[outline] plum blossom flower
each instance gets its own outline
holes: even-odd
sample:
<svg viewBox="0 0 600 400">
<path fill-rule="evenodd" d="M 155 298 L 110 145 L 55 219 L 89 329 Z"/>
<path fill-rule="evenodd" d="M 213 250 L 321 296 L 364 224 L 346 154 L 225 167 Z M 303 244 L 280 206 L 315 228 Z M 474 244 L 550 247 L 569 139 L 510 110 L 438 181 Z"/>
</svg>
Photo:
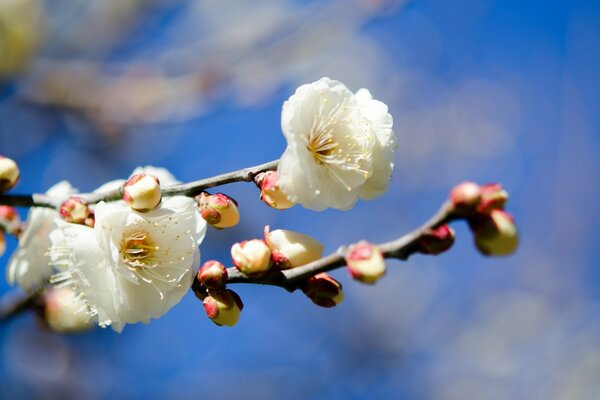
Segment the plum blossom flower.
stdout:
<svg viewBox="0 0 600 400">
<path fill-rule="evenodd" d="M 29 212 L 24 230 L 20 238 L 19 243 L 8 264 L 7 271 L 7 280 L 10 285 L 16 284 L 25 291 L 30 291 L 38 287 L 48 280 L 51 275 L 51 269 L 48 263 L 47 254 L 50 244 L 49 235 L 57 226 L 55 219 L 60 217 L 58 212 L 50 208 L 33 207 Z M 45 194 L 54 197 L 65 197 L 78 192 L 66 181 L 62 181 L 50 188 Z"/>
<path fill-rule="evenodd" d="M 133 210 L 122 201 L 97 204 L 95 212 L 96 222 L 94 228 L 59 222 L 60 233 L 52 235 L 53 246 L 51 250 L 52 263 L 60 271 L 51 279 L 58 287 L 67 286 L 74 288 L 86 301 L 89 313 L 95 317 L 101 326 L 110 326 L 117 331 L 121 331 L 126 323 L 147 322 L 163 315 L 181 300 L 190 287 L 194 276 L 198 270 L 200 255 L 198 247 L 206 232 L 206 224 L 196 212 L 193 199 L 181 196 L 167 198 L 158 209 L 143 213 Z"/>
<path fill-rule="evenodd" d="M 300 86 L 292 96 L 284 103 L 282 113 L 282 129 L 288 145 L 278 165 L 279 185 L 290 201 L 299 203 L 307 208 L 319 211 L 329 207 L 345 210 L 352 208 L 358 199 L 371 199 L 381 195 L 386 191 L 394 165 L 395 136 L 392 128 L 393 120 L 385 104 L 372 98 L 368 89 L 361 89 L 354 95 L 343 83 L 323 77 L 318 81 Z"/>
</svg>

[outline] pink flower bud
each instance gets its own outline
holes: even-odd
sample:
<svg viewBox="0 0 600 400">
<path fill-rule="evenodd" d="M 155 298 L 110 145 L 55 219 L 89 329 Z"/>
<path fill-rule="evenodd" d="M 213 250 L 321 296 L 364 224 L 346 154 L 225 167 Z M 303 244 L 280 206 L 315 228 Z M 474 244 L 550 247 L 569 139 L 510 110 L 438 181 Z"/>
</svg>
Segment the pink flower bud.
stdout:
<svg viewBox="0 0 600 400">
<path fill-rule="evenodd" d="M 333 307 L 340 303 L 343 300 L 344 296 L 341 283 L 336 280 L 326 273 L 320 273 L 307 279 L 300 288 L 306 296 L 315 304 L 324 307 Z"/>
<path fill-rule="evenodd" d="M 0 231 L 0 257 L 3 256 L 6 250 L 6 241 L 4 232 L 1 228 Z"/>
<path fill-rule="evenodd" d="M 290 208 L 296 204 L 289 200 L 287 196 L 280 188 L 278 184 L 278 175 L 277 171 L 266 171 L 258 180 L 261 191 L 260 199 L 271 207 L 282 210 Z"/>
<path fill-rule="evenodd" d="M 455 238 L 455 232 L 449 225 L 443 225 L 424 234 L 423 234 L 418 244 L 418 251 L 424 254 L 436 255 L 446 251 L 454 244 Z"/>
<path fill-rule="evenodd" d="M 61 332 L 79 332 L 92 328 L 92 323 L 91 318 L 87 311 L 87 306 L 81 298 L 77 296 L 74 290 L 69 287 L 65 287 L 57 288 L 51 287 L 47 289 L 44 298 L 44 317 L 48 327 L 54 331 Z"/>
<path fill-rule="evenodd" d="M 0 193 L 4 192 L 14 187 L 18 183 L 20 176 L 20 172 L 18 167 L 16 163 L 11 159 L 1 156 L 0 157 Z"/>
<path fill-rule="evenodd" d="M 217 261 L 213 260 L 204 263 L 197 274 L 197 278 L 199 282 L 207 288 L 212 289 L 218 289 L 224 287 L 228 277 L 227 270 L 224 265 Z"/>
<path fill-rule="evenodd" d="M 243 304 L 240 297 L 234 292 L 227 289 L 212 291 L 203 301 L 205 311 L 208 317 L 216 324 L 220 326 L 232 326 L 236 325 L 239 319 Z"/>
<path fill-rule="evenodd" d="M 64 220 L 70 223 L 83 224 L 89 215 L 89 206 L 87 202 L 83 199 L 79 197 L 71 196 L 62 204 L 59 210 L 61 215 Z"/>
<path fill-rule="evenodd" d="M 500 184 L 496 183 L 489 183 L 481 186 L 481 199 L 480 203 L 477 207 L 477 211 L 481 213 L 488 213 L 494 209 L 504 209 L 506 203 L 509 197 L 508 192 L 506 192 Z"/>
<path fill-rule="evenodd" d="M 265 226 L 264 233 L 266 243 L 271 250 L 274 267 L 280 269 L 287 269 L 297 267 L 311 262 L 321 258 L 323 253 L 323 245 L 316 240 L 306 235 L 287 230 L 276 230 L 269 233 L 269 226 Z"/>
<path fill-rule="evenodd" d="M 203 218 L 210 225 L 216 228 L 221 229 L 232 227 L 238 224 L 239 220 L 239 213 L 236 201 L 225 194 L 217 193 L 213 195 L 207 193 L 203 193 L 196 197 L 196 201 L 200 212 Z"/>
<path fill-rule="evenodd" d="M 466 212 L 473 211 L 480 201 L 481 191 L 480 186 L 473 182 L 465 181 L 455 186 L 450 193 L 450 198 L 456 210 L 460 212 Z"/>
<path fill-rule="evenodd" d="M 350 247 L 350 248 L 345 257 L 346 262 L 349 271 L 352 277 L 357 280 L 364 283 L 372 284 L 379 280 L 386 272 L 386 267 L 385 262 L 381 253 L 377 246 L 366 241 L 362 241 Z"/>
<path fill-rule="evenodd" d="M 470 226 L 473 231 L 476 246 L 484 255 L 497 256 L 509 255 L 515 251 L 518 245 L 519 239 L 518 232 L 512 216 L 504 211 L 494 209 L 488 214 L 482 214 L 470 221 Z"/>
<path fill-rule="evenodd" d="M 231 253 L 234 265 L 243 273 L 247 275 L 257 274 L 267 271 L 271 265 L 271 251 L 264 241 L 257 239 L 246 241 L 239 243 L 235 243 L 231 249 Z"/>
<path fill-rule="evenodd" d="M 16 209 L 12 206 L 0 205 L 0 226 L 4 226 L 6 230 L 9 234 L 17 236 L 21 233 L 22 229 L 22 222 L 18 213 Z"/>
<path fill-rule="evenodd" d="M 133 209 L 140 212 L 145 212 L 150 211 L 158 207 L 161 201 L 162 195 L 158 178 L 152 175 L 151 175 L 141 173 L 131 176 L 124 186 L 124 193 L 123 200 Z"/>
</svg>

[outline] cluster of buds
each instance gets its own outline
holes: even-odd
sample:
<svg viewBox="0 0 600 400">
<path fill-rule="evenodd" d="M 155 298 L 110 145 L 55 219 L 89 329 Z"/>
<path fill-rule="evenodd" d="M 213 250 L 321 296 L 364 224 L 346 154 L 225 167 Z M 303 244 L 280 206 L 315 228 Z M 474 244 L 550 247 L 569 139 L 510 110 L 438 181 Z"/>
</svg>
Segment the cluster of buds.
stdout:
<svg viewBox="0 0 600 400">
<path fill-rule="evenodd" d="M 20 176 L 20 171 L 16 163 L 11 159 L 0 155 L 0 193 L 6 192 L 12 188 L 18 183 Z"/>
<path fill-rule="evenodd" d="M 155 176 L 141 173 L 131 176 L 124 186 L 124 191 L 123 200 L 134 210 L 141 212 L 147 212 L 153 210 L 160 205 L 162 198 L 159 179 Z"/>
<path fill-rule="evenodd" d="M 59 213 L 66 222 L 78 224 L 83 224 L 87 221 L 90 216 L 90 210 L 88 202 L 81 198 L 74 196 L 70 196 L 67 200 L 63 202 L 59 209 Z"/>
<path fill-rule="evenodd" d="M 479 251 L 485 255 L 494 256 L 508 255 L 514 252 L 518 245 L 519 239 L 518 232 L 512 216 L 504 210 L 509 195 L 500 184 L 492 183 L 480 186 L 472 182 L 463 182 L 452 189 L 450 196 L 456 214 L 466 218 L 474 235 L 475 244 Z"/>
<path fill-rule="evenodd" d="M 225 285 L 228 277 L 227 270 L 224 265 L 217 261 L 212 260 L 204 263 L 198 272 L 193 287 L 195 294 L 203 301 L 203 305 L 207 316 L 218 326 L 235 326 L 239 320 L 243 304 L 239 295 L 231 290 L 227 289 Z"/>
<path fill-rule="evenodd" d="M 204 192 L 195 198 L 198 209 L 203 219 L 210 225 L 218 229 L 223 229 L 232 227 L 238 224 L 240 218 L 237 203 L 234 199 L 222 193 L 210 194 Z"/>
<path fill-rule="evenodd" d="M 351 246 L 345 256 L 345 260 L 350 274 L 354 279 L 367 284 L 373 284 L 383 277 L 386 271 L 386 265 L 382 253 L 376 245 L 365 241 L 362 241 Z"/>
<path fill-rule="evenodd" d="M 295 205 L 295 203 L 289 200 L 288 196 L 281 190 L 278 184 L 278 175 L 277 171 L 268 171 L 258 175 L 255 180 L 256 184 L 261 189 L 260 199 L 266 204 L 273 208 L 281 210 L 289 209 Z"/>
</svg>

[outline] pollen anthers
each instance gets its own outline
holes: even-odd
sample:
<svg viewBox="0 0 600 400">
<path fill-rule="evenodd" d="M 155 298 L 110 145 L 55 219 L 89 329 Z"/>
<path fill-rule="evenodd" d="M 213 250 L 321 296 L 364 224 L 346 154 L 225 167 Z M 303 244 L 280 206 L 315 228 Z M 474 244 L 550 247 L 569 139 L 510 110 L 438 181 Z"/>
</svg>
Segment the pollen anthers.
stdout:
<svg viewBox="0 0 600 400">
<path fill-rule="evenodd" d="M 120 255 L 123 262 L 132 267 L 137 268 L 152 267 L 156 266 L 156 261 L 153 255 L 161 248 L 155 244 L 148 233 L 148 232 L 135 230 L 131 233 L 123 235 L 120 245 Z"/>
</svg>

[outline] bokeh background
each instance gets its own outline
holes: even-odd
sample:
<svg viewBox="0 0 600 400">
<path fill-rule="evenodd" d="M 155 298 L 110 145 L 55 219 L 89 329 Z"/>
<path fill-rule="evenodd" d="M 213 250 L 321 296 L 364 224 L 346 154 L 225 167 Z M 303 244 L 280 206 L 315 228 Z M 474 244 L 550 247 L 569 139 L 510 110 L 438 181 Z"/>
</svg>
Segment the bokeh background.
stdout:
<svg viewBox="0 0 600 400">
<path fill-rule="evenodd" d="M 395 172 L 387 195 L 377 200 L 359 203 L 351 212 L 310 212 L 299 207 L 283 212 L 264 207 L 253 184 L 236 184 L 221 188 L 240 202 L 241 225 L 226 231 L 210 230 L 202 247 L 203 258 L 227 261 L 231 243 L 260 235 L 264 225 L 301 231 L 321 239 L 330 253 L 340 245 L 364 239 L 376 242 L 389 240 L 419 225 L 435 211 L 453 185 L 464 180 L 502 182 L 512 195 L 508 207 L 518 221 L 523 242 L 515 256 L 493 260 L 477 254 L 467 227 L 456 223 L 457 242 L 453 250 L 438 257 L 415 256 L 407 262 L 390 261 L 388 275 L 373 288 L 352 281 L 342 269 L 333 274 L 344 284 L 346 300 L 334 309 L 319 309 L 300 293 L 290 294 L 277 288 L 236 286 L 247 306 L 236 328 L 217 328 L 204 315 L 202 306 L 191 293 L 166 316 L 149 324 L 128 326 L 122 334 L 100 329 L 80 335 L 57 335 L 41 329 L 32 315 L 23 315 L 0 326 L 0 398 L 101 398 L 388 399 L 600 399 L 600 273 L 598 235 L 600 192 L 600 4 L 592 1 L 520 0 L 387 1 L 383 0 L 278 1 L 206 0 L 3 0 L 0 5 L 0 152 L 18 161 L 23 175 L 17 193 L 41 192 L 63 178 L 86 192 L 113 178 L 125 178 L 138 165 L 165 166 L 181 180 L 192 180 L 276 159 L 286 147 L 279 127 L 281 105 L 299 85 L 328 75 L 347 84 L 353 91 L 365 86 L 390 107 L 399 144 Z M 8 252 L 0 261 L 3 267 L 16 243 L 10 238 Z M 0 282 L 0 293 L 9 292 L 8 284 Z"/>
</svg>

